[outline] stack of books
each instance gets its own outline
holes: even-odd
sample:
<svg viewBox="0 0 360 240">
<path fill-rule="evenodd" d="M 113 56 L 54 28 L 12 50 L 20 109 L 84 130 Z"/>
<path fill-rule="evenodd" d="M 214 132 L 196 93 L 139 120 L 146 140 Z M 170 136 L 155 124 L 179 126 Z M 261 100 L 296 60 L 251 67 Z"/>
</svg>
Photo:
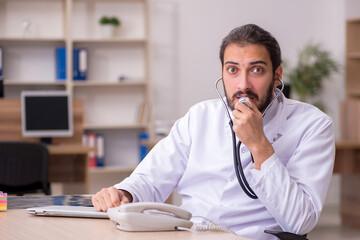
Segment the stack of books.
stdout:
<svg viewBox="0 0 360 240">
<path fill-rule="evenodd" d="M 97 133 L 85 133 L 83 136 L 83 145 L 91 147 L 95 147 L 97 148 L 97 152 L 92 152 L 88 153 L 88 159 L 89 167 L 100 167 L 104 166 L 105 160 L 105 139 L 103 134 Z"/>
</svg>

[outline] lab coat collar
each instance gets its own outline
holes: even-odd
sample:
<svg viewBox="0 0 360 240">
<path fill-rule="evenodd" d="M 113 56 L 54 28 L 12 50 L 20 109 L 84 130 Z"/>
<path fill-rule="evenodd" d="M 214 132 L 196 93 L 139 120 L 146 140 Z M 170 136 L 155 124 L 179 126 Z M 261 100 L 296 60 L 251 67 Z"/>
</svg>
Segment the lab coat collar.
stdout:
<svg viewBox="0 0 360 240">
<path fill-rule="evenodd" d="M 264 123 L 270 121 L 279 114 L 279 110 L 278 112 L 281 102 L 282 104 L 284 100 L 283 98 L 284 96 L 280 90 L 276 88 L 275 87 L 274 92 L 275 99 L 273 99 L 268 108 L 268 109 L 265 110 L 265 114 L 263 117 L 263 121 Z"/>
<path fill-rule="evenodd" d="M 285 108 L 285 103 L 286 99 L 282 92 L 278 89 L 276 87 L 274 91 L 275 97 L 277 93 L 278 95 L 265 113 L 263 120 L 264 131 L 266 136 L 271 144 L 272 144 L 280 138 L 283 134 L 285 129 L 286 129 Z"/>
</svg>

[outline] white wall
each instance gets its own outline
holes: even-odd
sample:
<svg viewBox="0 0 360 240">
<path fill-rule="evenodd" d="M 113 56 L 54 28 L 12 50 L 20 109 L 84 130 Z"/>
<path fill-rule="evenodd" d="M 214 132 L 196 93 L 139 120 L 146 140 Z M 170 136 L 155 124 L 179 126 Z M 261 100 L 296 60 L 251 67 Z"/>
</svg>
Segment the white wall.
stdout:
<svg viewBox="0 0 360 240">
<path fill-rule="evenodd" d="M 327 50 L 331 51 L 336 60 L 344 66 L 345 24 L 345 1 L 339 0 L 290 0 L 260 0 L 256 1 L 246 0 L 153 0 L 153 10 L 154 68 L 155 100 L 155 119 L 176 119 L 184 115 L 191 106 L 200 101 L 216 97 L 214 89 L 214 82 L 220 75 L 220 62 L 218 56 L 219 47 L 223 38 L 232 28 L 248 23 L 255 23 L 270 31 L 277 39 L 282 49 L 283 57 L 291 68 L 296 63 L 297 51 L 310 41 L 322 44 Z M 332 77 L 327 82 L 322 97 L 327 107 L 327 113 L 334 119 L 337 130 L 338 122 L 338 101 L 344 98 L 344 82 L 343 72 Z M 164 59 L 165 51 L 168 55 Z M 163 58 L 159 58 L 160 54 Z"/>
<path fill-rule="evenodd" d="M 360 1 L 358 0 L 345 0 L 346 2 L 346 17 L 347 19 L 352 18 L 359 18 L 360 16 Z"/>
</svg>

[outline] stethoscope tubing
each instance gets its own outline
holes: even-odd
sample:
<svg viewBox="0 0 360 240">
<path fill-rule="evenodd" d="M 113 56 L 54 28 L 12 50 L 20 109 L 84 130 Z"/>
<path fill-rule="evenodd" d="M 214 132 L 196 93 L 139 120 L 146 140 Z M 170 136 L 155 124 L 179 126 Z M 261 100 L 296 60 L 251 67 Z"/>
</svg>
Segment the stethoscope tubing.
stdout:
<svg viewBox="0 0 360 240">
<path fill-rule="evenodd" d="M 240 152 L 241 141 L 238 141 L 238 143 L 236 146 L 236 136 L 234 131 L 233 130 L 233 122 L 229 113 L 228 108 L 220 93 L 217 88 L 217 85 L 219 81 L 223 80 L 224 79 L 220 78 L 216 80 L 215 85 L 215 89 L 217 93 L 225 108 L 226 113 L 229 119 L 229 122 L 230 128 L 232 132 L 233 152 L 233 156 L 235 172 L 239 183 L 246 195 L 253 199 L 258 199 L 258 198 L 248 183 L 244 173 L 241 161 Z M 277 79 L 281 82 L 282 86 L 280 90 L 275 96 L 274 98 L 266 108 L 262 114 L 263 118 L 265 114 L 268 109 L 283 90 L 284 86 L 284 82 L 280 79 Z M 250 153 L 252 162 L 254 162 L 252 154 Z"/>
<path fill-rule="evenodd" d="M 236 146 L 236 138 L 235 133 L 232 129 L 233 154 L 234 166 L 236 175 L 239 183 L 244 192 L 251 198 L 253 199 L 257 199 L 258 198 L 249 185 L 246 179 L 243 169 L 239 152 L 241 144 L 240 140 Z M 233 121 L 230 121 L 229 123 L 231 130 L 233 126 Z M 252 155 L 250 152 L 252 161 L 254 163 Z"/>
</svg>

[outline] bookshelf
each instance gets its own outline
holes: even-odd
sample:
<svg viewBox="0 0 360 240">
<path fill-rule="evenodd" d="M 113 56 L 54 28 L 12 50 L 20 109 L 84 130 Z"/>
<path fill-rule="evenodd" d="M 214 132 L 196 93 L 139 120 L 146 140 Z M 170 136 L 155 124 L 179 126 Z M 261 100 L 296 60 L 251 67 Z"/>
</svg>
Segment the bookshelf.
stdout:
<svg viewBox="0 0 360 240">
<path fill-rule="evenodd" d="M 138 135 L 142 132 L 152 133 L 152 115 L 139 123 L 139 112 L 145 101 L 148 107 L 152 105 L 152 86 L 150 76 L 150 34 L 149 0 L 0 0 L 0 45 L 4 50 L 4 98 L 19 98 L 22 90 L 66 90 L 71 92 L 74 98 L 82 99 L 84 103 L 85 118 L 84 129 L 85 133 L 99 133 L 105 136 L 105 161 L 106 167 L 93 169 L 90 171 L 97 174 L 113 171 L 130 173 L 139 162 L 139 146 L 140 142 Z M 73 81 L 73 68 L 72 53 L 74 48 L 86 48 L 88 52 L 88 72 L 86 81 Z M 121 20 L 121 25 L 115 36 L 109 38 L 102 35 L 98 21 L 103 15 L 116 16 Z M 66 80 L 56 80 L 55 48 L 66 46 Z"/>
<path fill-rule="evenodd" d="M 354 211 L 358 205 L 358 199 L 360 199 L 360 195 L 358 191 L 353 191 L 352 186 L 357 186 L 360 182 L 360 157 L 359 153 L 360 145 L 360 127 L 359 123 L 360 115 L 360 77 L 358 70 L 360 67 L 360 18 L 353 19 L 348 19 L 346 23 L 346 66 L 345 70 L 346 76 L 345 81 L 346 99 L 339 104 L 340 127 L 341 141 L 338 140 L 336 146 L 335 171 L 341 173 L 341 201 L 340 208 L 342 225 L 360 228 L 360 211 Z"/>
<path fill-rule="evenodd" d="M 358 74 L 358 70 L 360 67 L 360 18 L 355 18 L 353 19 L 348 19 L 346 22 L 346 64 L 345 71 L 346 75 L 345 82 L 346 99 L 339 104 L 340 126 L 341 140 L 345 140 L 360 141 L 360 128 L 358 122 L 360 114 L 360 75 Z"/>
<path fill-rule="evenodd" d="M 360 42 L 359 44 L 360 38 L 360 18 L 355 19 L 351 19 L 347 20 L 346 25 L 346 94 L 348 99 L 355 98 L 360 98 L 360 75 L 358 74 L 358 70 L 360 66 Z"/>
</svg>

